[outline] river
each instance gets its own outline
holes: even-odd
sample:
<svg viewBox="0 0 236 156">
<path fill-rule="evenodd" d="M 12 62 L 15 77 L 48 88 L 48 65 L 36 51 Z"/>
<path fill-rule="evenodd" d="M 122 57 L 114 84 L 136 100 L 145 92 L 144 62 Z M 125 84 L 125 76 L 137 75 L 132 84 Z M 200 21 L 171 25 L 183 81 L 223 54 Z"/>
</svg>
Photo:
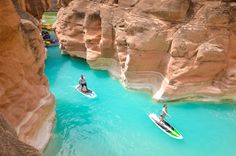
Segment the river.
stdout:
<svg viewBox="0 0 236 156">
<path fill-rule="evenodd" d="M 68 56 L 61 56 L 58 47 L 48 47 L 48 56 L 46 62 L 46 74 L 49 80 L 51 90 L 56 97 L 56 121 L 51 140 L 43 155 L 46 156 L 231 156 L 236 155 L 236 105 L 227 103 L 221 104 L 193 102 L 179 102 L 168 104 L 168 110 L 171 117 L 166 120 L 173 125 L 184 136 L 184 140 L 177 140 L 170 137 L 163 132 L 149 119 L 148 114 L 152 112 L 159 113 L 163 105 L 152 100 L 150 95 L 147 93 L 129 90 L 125 89 L 118 80 L 113 79 L 107 71 L 91 70 L 85 60 L 73 58 Z M 89 99 L 78 92 L 73 88 L 78 82 L 81 73 L 85 76 L 89 87 L 95 91 L 97 95 L 97 99 Z"/>
</svg>

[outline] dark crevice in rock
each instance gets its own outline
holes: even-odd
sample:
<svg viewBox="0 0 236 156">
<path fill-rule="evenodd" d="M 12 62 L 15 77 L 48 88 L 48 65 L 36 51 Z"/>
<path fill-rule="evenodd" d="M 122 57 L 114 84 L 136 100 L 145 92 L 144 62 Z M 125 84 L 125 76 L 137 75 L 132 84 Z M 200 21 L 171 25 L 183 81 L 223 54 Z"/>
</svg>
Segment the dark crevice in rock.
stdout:
<svg viewBox="0 0 236 156">
<path fill-rule="evenodd" d="M 30 14 L 22 10 L 17 0 L 12 0 L 13 3 L 18 14 L 21 18 L 22 19 L 26 19 L 31 21 L 36 25 L 38 25 L 38 21 Z"/>
</svg>

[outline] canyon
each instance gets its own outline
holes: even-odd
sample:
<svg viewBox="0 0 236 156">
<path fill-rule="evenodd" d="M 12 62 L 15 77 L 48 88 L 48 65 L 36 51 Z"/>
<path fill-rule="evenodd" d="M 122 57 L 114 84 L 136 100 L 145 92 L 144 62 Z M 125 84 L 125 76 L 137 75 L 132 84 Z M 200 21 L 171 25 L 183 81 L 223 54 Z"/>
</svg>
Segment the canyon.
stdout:
<svg viewBox="0 0 236 156">
<path fill-rule="evenodd" d="M 0 147 L 0 155 L 41 155 L 34 147 L 41 151 L 45 148 L 50 138 L 55 116 L 55 98 L 49 90 L 48 80 L 44 74 L 44 63 L 46 56 L 43 40 L 40 34 L 40 20 L 44 11 L 46 11 L 50 4 L 50 0 L 39 0 L 35 1 L 25 0 L 0 0 L 0 18 L 2 22 L 0 24 L 0 76 L 0 112 L 1 116 L 0 127 L 1 132 Z"/>
<path fill-rule="evenodd" d="M 146 0 L 95 0 L 91 1 L 83 0 L 59 0 L 59 6 L 58 19 L 54 26 L 56 32 L 59 40 L 62 53 L 86 59 L 92 69 L 108 70 L 115 77 L 119 79 L 128 88 L 146 90 L 152 93 L 154 99 L 159 100 L 199 100 L 206 101 L 235 100 L 236 81 L 236 3 L 231 0 L 168 0 L 164 1 Z"/>
<path fill-rule="evenodd" d="M 145 90 L 151 92 L 155 100 L 185 100 L 218 101 L 226 100 L 235 101 L 236 85 L 236 4 L 233 0 L 167 0 L 163 1 L 145 0 L 58 0 L 57 5 L 55 0 L 50 10 L 55 10 L 59 7 L 57 22 L 53 26 L 58 37 L 62 53 L 85 59 L 92 69 L 107 70 L 115 77 L 121 80 L 124 86 L 132 89 Z M 0 155 L 40 155 L 50 138 L 55 118 L 55 98 L 49 90 L 48 81 L 44 73 L 46 52 L 40 30 L 40 21 L 43 13 L 50 8 L 51 0 L 0 0 L 0 17 L 1 21 L 0 26 L 0 136 Z"/>
</svg>

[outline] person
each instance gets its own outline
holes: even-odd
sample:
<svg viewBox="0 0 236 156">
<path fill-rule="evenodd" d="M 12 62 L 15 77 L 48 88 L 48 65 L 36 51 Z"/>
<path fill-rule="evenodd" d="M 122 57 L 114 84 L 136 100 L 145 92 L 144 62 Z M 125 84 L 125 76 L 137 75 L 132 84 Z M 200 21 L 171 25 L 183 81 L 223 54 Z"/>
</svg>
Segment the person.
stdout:
<svg viewBox="0 0 236 156">
<path fill-rule="evenodd" d="M 167 105 L 165 104 L 164 103 L 160 117 L 160 122 L 162 122 L 166 116 L 169 116 L 167 109 Z"/>
<path fill-rule="evenodd" d="M 84 92 L 88 92 L 88 90 L 87 86 L 86 81 L 83 75 L 82 74 L 79 81 L 80 87 L 81 85 L 81 90 Z"/>
</svg>

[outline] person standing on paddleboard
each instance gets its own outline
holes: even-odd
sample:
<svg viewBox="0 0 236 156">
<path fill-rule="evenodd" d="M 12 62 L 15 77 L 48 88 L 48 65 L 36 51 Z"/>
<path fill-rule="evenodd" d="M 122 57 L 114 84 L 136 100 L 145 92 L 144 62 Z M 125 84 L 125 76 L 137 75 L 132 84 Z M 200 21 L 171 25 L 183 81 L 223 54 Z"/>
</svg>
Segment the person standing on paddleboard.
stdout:
<svg viewBox="0 0 236 156">
<path fill-rule="evenodd" d="M 164 103 L 160 117 L 160 122 L 162 122 L 166 116 L 169 116 L 167 109 L 167 105 L 165 104 Z"/>
<path fill-rule="evenodd" d="M 81 89 L 83 92 L 87 92 L 88 90 L 87 86 L 86 81 L 83 75 L 82 74 L 79 81 L 80 87 L 81 85 Z"/>
</svg>

